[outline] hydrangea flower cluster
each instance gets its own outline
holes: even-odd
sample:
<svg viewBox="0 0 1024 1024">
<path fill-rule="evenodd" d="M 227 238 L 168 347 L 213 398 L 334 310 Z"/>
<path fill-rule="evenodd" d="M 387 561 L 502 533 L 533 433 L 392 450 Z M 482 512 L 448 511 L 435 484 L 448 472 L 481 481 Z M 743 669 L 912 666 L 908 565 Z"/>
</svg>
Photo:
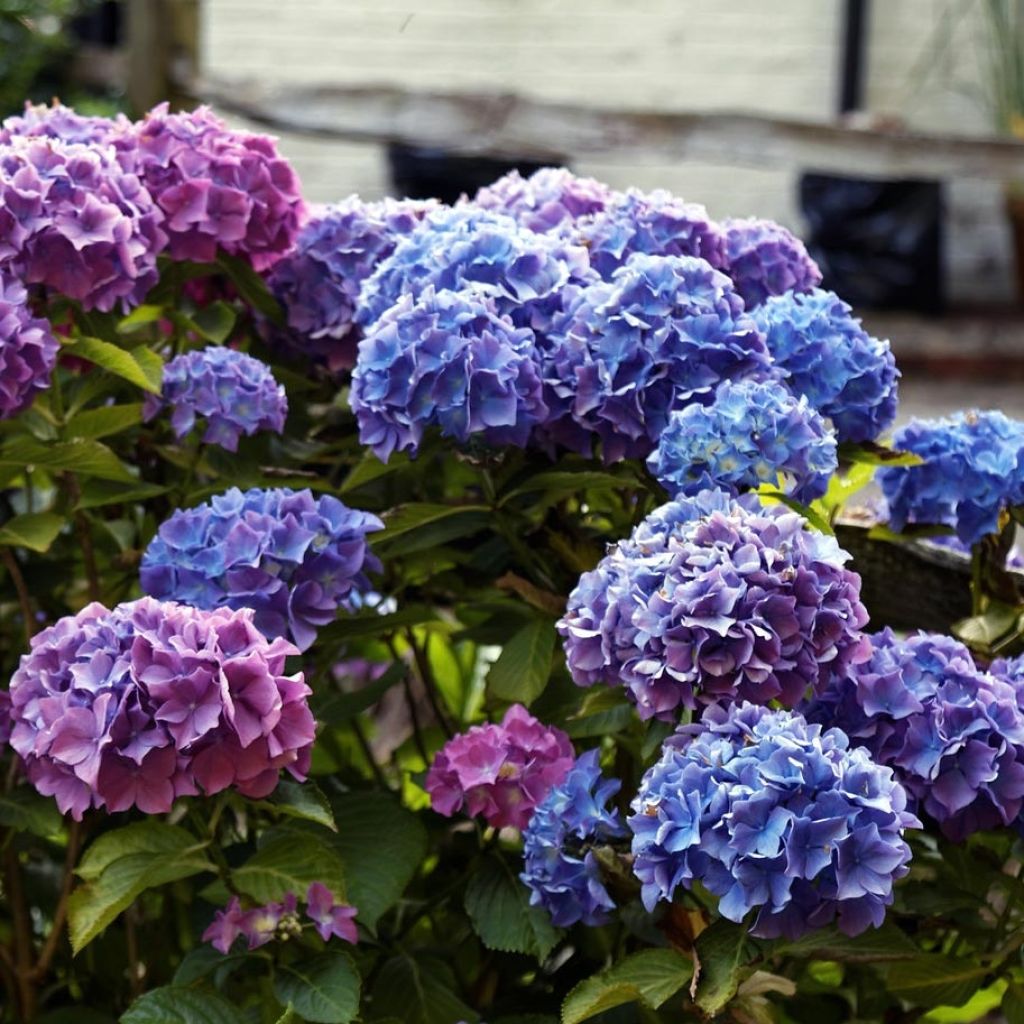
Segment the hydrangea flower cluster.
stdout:
<svg viewBox="0 0 1024 1024">
<path fill-rule="evenodd" d="M 995 410 L 962 412 L 939 420 L 913 420 L 894 434 L 894 445 L 900 450 L 912 452 L 924 459 L 920 465 L 881 468 L 876 475 L 889 506 L 890 523 L 897 531 L 909 523 L 936 524 L 954 527 L 960 540 L 969 545 L 1000 529 L 1000 513 L 1007 507 L 1024 503 L 1024 424 Z"/>
<path fill-rule="evenodd" d="M 817 287 L 822 281 L 821 272 L 809 255 L 802 241 L 781 225 L 769 220 L 749 218 L 745 219 L 728 219 L 721 224 L 725 237 L 726 263 L 725 269 L 748 308 L 752 309 L 764 303 L 767 298 L 793 292 L 805 292 Z"/>
<path fill-rule="evenodd" d="M 29 779 L 41 794 L 54 796 L 61 811 L 79 819 L 89 807 L 103 807 L 112 812 L 138 807 L 144 813 L 167 813 L 176 797 L 204 792 L 209 795 L 231 787 L 252 798 L 266 797 L 276 787 L 281 767 L 304 779 L 315 728 L 302 675 L 284 676 L 285 658 L 298 651 L 283 639 L 269 641 L 254 627 L 252 612 L 221 609 L 211 612 L 145 598 L 109 610 L 96 602 L 37 634 L 10 683 L 11 745 L 23 759 Z"/>
<path fill-rule="evenodd" d="M 476 434 L 486 443 L 524 446 L 532 430 L 548 414 L 535 357 L 533 331 L 515 327 L 511 319 L 499 313 L 494 300 L 473 292 L 439 291 L 428 287 L 417 300 L 405 295 L 373 325 L 360 345 L 360 355 L 353 374 L 350 401 L 358 422 L 361 443 L 368 446 L 385 462 L 395 450 L 416 452 L 428 427 L 438 427 L 442 435 L 464 443 Z"/>
<path fill-rule="evenodd" d="M 546 167 L 538 170 L 525 179 L 515 169 L 477 192 L 472 202 L 477 207 L 511 215 L 517 222 L 534 231 L 572 235 L 580 218 L 601 213 L 614 200 L 615 194 L 609 187 L 592 178 L 577 176 L 564 167 Z"/>
<path fill-rule="evenodd" d="M 32 316 L 27 304 L 27 294 L 20 282 L 0 276 L 0 419 L 7 419 L 19 413 L 31 405 L 37 393 L 49 387 L 51 375 L 56 362 L 59 345 L 53 335 L 48 321 Z"/>
<path fill-rule="evenodd" d="M 169 236 L 168 251 L 172 258 L 206 263 L 214 261 L 219 250 L 246 258 L 257 270 L 266 270 L 292 247 L 305 212 L 298 180 L 290 164 L 280 156 L 271 137 L 230 129 L 205 106 L 189 112 L 169 113 L 165 103 L 149 112 L 134 128 L 139 171 L 146 187 L 166 216 L 165 226 Z"/>
<path fill-rule="evenodd" d="M 435 201 L 397 201 L 389 199 L 369 204 L 354 196 L 317 212 L 305 223 L 292 250 L 274 266 L 268 283 L 285 311 L 288 329 L 275 337 L 299 352 L 325 364 L 331 372 L 349 369 L 355 364 L 357 345 L 363 334 L 353 319 L 361 285 L 393 251 L 398 240 L 410 233 L 427 213 L 437 208 Z"/>
<path fill-rule="evenodd" d="M 1024 716 L 1013 684 L 978 670 L 966 646 L 949 637 L 923 633 L 900 639 L 887 629 L 872 636 L 871 659 L 854 667 L 848 676 L 832 678 L 829 687 L 806 707 L 807 718 L 842 728 L 853 743 L 866 748 L 877 762 L 892 767 L 919 809 L 935 820 L 948 838 L 958 842 L 973 832 L 1012 823 L 1024 805 Z"/>
<path fill-rule="evenodd" d="M 427 774 L 426 787 L 434 811 L 449 817 L 463 808 L 468 816 L 481 816 L 493 827 L 525 829 L 534 811 L 553 787 L 561 783 L 572 768 L 575 760 L 572 745 L 565 733 L 555 727 L 542 725 L 522 705 L 510 706 L 500 724 L 491 723 L 475 726 L 450 740 L 437 754 Z"/>
<path fill-rule="evenodd" d="M 744 703 L 727 708 L 711 706 L 698 725 L 684 727 L 665 743 L 660 760 L 645 774 L 628 823 L 633 832 L 634 871 L 642 883 L 641 897 L 647 910 L 697 881 L 719 897 L 719 914 L 738 923 L 757 910 L 750 933 L 763 938 L 796 937 L 836 920 L 841 931 L 851 936 L 880 925 L 893 898 L 893 882 L 907 873 L 911 852 L 903 837 L 904 829 L 921 825 L 906 809 L 906 794 L 889 769 L 875 764 L 864 749 L 850 749 L 842 731 L 808 724 L 799 714 Z"/>
<path fill-rule="evenodd" d="M 702 489 L 720 487 L 734 494 L 782 479 L 784 490 L 798 500 L 806 503 L 823 495 L 838 466 L 836 441 L 829 427 L 803 396 L 796 398 L 779 382 L 747 380 L 736 383 L 726 380 L 717 388 L 713 401 L 707 408 L 694 404 L 672 413 L 668 425 L 647 461 L 650 470 L 670 494 L 696 494 Z"/>
<path fill-rule="evenodd" d="M 283 432 L 288 409 L 287 397 L 283 386 L 278 384 L 268 366 L 250 355 L 228 348 L 211 346 L 204 349 L 189 351 L 172 359 L 164 368 L 160 397 L 148 394 L 144 406 L 144 419 L 153 419 L 166 405 L 171 408 L 171 428 L 179 439 L 190 433 L 200 416 L 206 420 L 206 428 L 202 440 L 235 452 L 242 434 L 249 436 L 263 430 Z"/>
<path fill-rule="evenodd" d="M 671 412 L 693 402 L 706 403 L 721 380 L 769 374 L 769 360 L 763 339 L 726 276 L 701 259 L 687 256 L 650 256 L 638 252 L 613 274 L 610 282 L 598 282 L 579 291 L 559 322 L 559 334 L 543 357 L 544 397 L 550 411 L 544 434 L 556 444 L 589 456 L 597 437 L 606 463 L 649 455 L 665 429 Z"/>
<path fill-rule="evenodd" d="M 848 557 L 832 537 L 810 530 L 804 518 L 782 506 L 761 507 L 753 495 L 729 502 L 722 494 L 704 492 L 695 499 L 663 506 L 624 543 L 617 544 L 595 569 L 582 576 L 558 625 L 572 678 L 580 686 L 624 683 L 642 718 L 675 719 L 679 710 L 723 700 L 742 700 L 765 704 L 776 699 L 791 707 L 810 689 L 819 690 L 871 654 L 861 630 L 868 618 L 859 596 L 860 577 L 843 567 Z"/>
<path fill-rule="evenodd" d="M 769 298 L 752 314 L 765 335 L 769 351 L 778 371 L 795 395 L 805 395 L 814 408 L 831 419 L 840 442 L 862 442 L 875 439 L 892 424 L 896 414 L 898 373 L 889 343 L 868 335 L 848 305 L 831 292 L 816 289 L 803 293 L 789 293 Z"/>
<path fill-rule="evenodd" d="M 14 137 L 38 138 L 42 137 L 90 145 L 113 145 L 121 152 L 129 153 L 133 149 L 132 124 L 122 113 L 113 118 L 80 114 L 71 108 L 55 101 L 50 105 L 26 103 L 23 114 L 10 116 L 0 123 L 0 145 L 8 145 Z"/>
<path fill-rule="evenodd" d="M 154 597 L 175 599 L 199 608 L 251 609 L 256 627 L 268 637 L 289 637 L 301 651 L 311 646 L 318 628 L 333 620 L 338 609 L 369 584 L 363 573 L 380 567 L 367 548 L 366 535 L 384 527 L 378 516 L 348 508 L 331 495 L 316 497 L 308 490 L 294 491 L 289 488 L 240 490 L 233 488 L 194 508 L 177 510 L 160 528 L 143 555 L 140 577 L 143 590 Z"/>
<path fill-rule="evenodd" d="M 555 927 L 567 927 L 579 922 L 589 925 L 603 925 L 616 905 L 605 887 L 593 847 L 627 835 L 619 812 L 608 804 L 621 785 L 620 780 L 602 778 L 598 750 L 591 750 L 580 756 L 563 781 L 552 789 L 536 809 L 524 833 L 524 870 L 519 877 L 531 891 L 531 905 L 546 907 Z"/>
</svg>

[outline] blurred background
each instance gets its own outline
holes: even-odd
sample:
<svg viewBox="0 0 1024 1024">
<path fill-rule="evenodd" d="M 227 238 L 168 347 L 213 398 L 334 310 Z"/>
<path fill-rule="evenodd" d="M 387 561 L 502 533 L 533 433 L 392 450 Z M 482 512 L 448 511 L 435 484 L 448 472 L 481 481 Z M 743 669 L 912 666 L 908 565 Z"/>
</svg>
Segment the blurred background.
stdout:
<svg viewBox="0 0 1024 1024">
<path fill-rule="evenodd" d="M 86 111 L 139 113 L 164 99 L 179 107 L 209 101 L 230 121 L 278 134 L 312 201 L 399 194 L 454 199 L 515 166 L 526 172 L 546 163 L 563 163 L 617 187 L 664 188 L 705 205 L 715 217 L 754 215 L 776 219 L 803 236 L 825 274 L 825 284 L 852 303 L 874 333 L 890 337 L 904 375 L 903 416 L 979 404 L 1024 414 L 1024 0 L 728 0 L 308 0 L 0 0 L 0 106 L 5 114 L 55 96 Z"/>
</svg>

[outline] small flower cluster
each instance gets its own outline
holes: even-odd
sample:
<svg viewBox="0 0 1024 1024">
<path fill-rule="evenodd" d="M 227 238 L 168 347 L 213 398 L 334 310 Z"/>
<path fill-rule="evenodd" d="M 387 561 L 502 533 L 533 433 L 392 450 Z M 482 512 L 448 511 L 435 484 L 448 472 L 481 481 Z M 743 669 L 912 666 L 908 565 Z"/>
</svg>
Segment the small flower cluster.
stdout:
<svg viewBox="0 0 1024 1024">
<path fill-rule="evenodd" d="M 836 441 L 829 427 L 803 396 L 796 398 L 779 382 L 746 380 L 736 383 L 726 380 L 717 389 L 710 406 L 689 405 L 673 414 L 646 464 L 669 493 L 693 495 L 706 488 L 722 488 L 734 494 L 766 484 L 776 484 L 782 478 L 782 489 L 804 504 L 823 495 L 838 466 Z"/>
<path fill-rule="evenodd" d="M 48 321 L 32 316 L 27 304 L 27 294 L 20 282 L 0 276 L 0 419 L 7 419 L 20 413 L 31 405 L 37 393 L 49 387 L 51 374 L 56 363 L 59 345 L 53 335 Z"/>
<path fill-rule="evenodd" d="M 998 411 L 972 411 L 937 420 L 913 420 L 894 434 L 894 447 L 922 457 L 919 465 L 883 467 L 876 475 L 888 502 L 891 526 L 899 531 L 909 522 L 953 526 L 960 540 L 969 546 L 1000 530 L 1000 514 L 1009 506 L 1024 504 L 1024 423 L 1010 419 Z"/>
<path fill-rule="evenodd" d="M 642 718 L 675 719 L 680 707 L 692 708 L 720 700 L 796 704 L 809 689 L 822 690 L 833 675 L 842 675 L 871 654 L 861 630 L 868 618 L 859 596 L 860 577 L 843 567 L 848 557 L 832 537 L 811 531 L 803 517 L 781 506 L 761 507 L 753 495 L 731 501 L 719 492 L 703 492 L 693 500 L 669 503 L 643 522 L 629 541 L 616 545 L 594 570 L 583 575 L 569 599 L 567 611 L 558 624 L 572 678 L 580 686 L 624 683 Z"/>
<path fill-rule="evenodd" d="M 368 585 L 364 572 L 380 566 L 367 549 L 366 534 L 384 528 L 377 516 L 348 508 L 331 495 L 316 497 L 308 490 L 296 491 L 286 488 L 241 490 L 233 488 L 194 508 L 177 510 L 160 528 L 144 554 L 140 574 L 142 589 L 155 597 L 178 600 L 199 608 L 250 608 L 256 627 L 268 637 L 290 638 L 303 651 L 312 644 L 318 628 L 333 620 L 339 607 Z"/>
<path fill-rule="evenodd" d="M 397 201 L 390 199 L 368 204 L 355 196 L 314 213 L 303 227 L 293 247 L 274 267 L 268 283 L 285 311 L 288 330 L 275 333 L 272 340 L 287 343 L 292 349 L 326 365 L 331 372 L 350 369 L 355 363 L 358 342 L 363 334 L 353 319 L 360 288 L 384 259 L 391 255 L 399 239 L 410 234 L 424 216 L 438 206 L 434 201 Z"/>
<path fill-rule="evenodd" d="M 61 811 L 80 819 L 89 807 L 103 807 L 112 812 L 137 807 L 145 813 L 167 813 L 176 797 L 204 792 L 209 795 L 233 786 L 244 795 L 260 799 L 274 790 L 282 767 L 301 780 L 308 766 L 315 727 L 302 674 L 284 676 L 285 658 L 298 651 L 283 639 L 269 641 L 254 627 L 252 612 L 221 609 L 211 612 L 145 598 L 109 610 L 96 602 L 35 635 L 10 684 L 11 745 L 23 760 L 29 778 L 41 794 L 54 796 Z"/>
<path fill-rule="evenodd" d="M 808 254 L 803 242 L 782 226 L 769 220 L 750 218 L 725 220 L 722 225 L 725 237 L 726 261 L 725 271 L 732 279 L 737 292 L 741 295 L 748 309 L 754 309 L 772 296 L 810 291 L 821 283 L 822 277 L 820 270 Z"/>
<path fill-rule="evenodd" d="M 805 708 L 808 719 L 841 727 L 853 743 L 866 748 L 877 762 L 891 767 L 921 811 L 935 820 L 947 837 L 957 842 L 974 832 L 1014 822 L 1024 804 L 1024 718 L 1014 684 L 978 670 L 966 646 L 949 637 L 924 633 L 900 639 L 887 629 L 870 637 L 873 651 L 869 660 L 852 668 L 849 675 L 833 677 L 829 687 Z"/>
<path fill-rule="evenodd" d="M 211 346 L 204 349 L 187 352 L 171 360 L 164 368 L 160 397 L 148 394 L 144 407 L 144 419 L 153 419 L 166 405 L 171 408 L 171 428 L 179 439 L 190 433 L 199 416 L 206 420 L 203 441 L 235 452 L 241 435 L 250 436 L 262 430 L 283 432 L 288 406 L 285 388 L 277 383 L 269 367 L 253 357 L 229 348 Z"/>
<path fill-rule="evenodd" d="M 568 737 L 558 728 L 541 725 L 522 705 L 512 705 L 505 714 L 500 724 L 492 723 L 476 726 L 450 740 L 437 754 L 427 774 L 426 787 L 434 811 L 449 817 L 463 808 L 469 816 L 481 816 L 493 827 L 525 829 L 534 811 L 553 787 L 562 782 L 575 763 L 574 752 Z"/>
<path fill-rule="evenodd" d="M 237 896 L 232 897 L 224 909 L 216 912 L 213 921 L 203 933 L 202 939 L 223 954 L 228 954 L 238 936 L 244 936 L 249 951 L 275 940 L 288 941 L 301 934 L 303 927 L 298 911 L 298 900 L 294 893 L 288 892 L 281 901 L 244 910 Z M 335 936 L 351 944 L 357 943 L 358 935 L 354 919 L 357 914 L 356 908 L 336 901 L 333 893 L 319 881 L 310 885 L 307 892 L 305 914 L 324 942 Z"/>
<path fill-rule="evenodd" d="M 794 938 L 834 921 L 849 936 L 880 925 L 893 898 L 893 882 L 907 873 L 911 852 L 903 837 L 904 829 L 921 824 L 906 809 L 906 794 L 889 769 L 875 764 L 863 749 L 851 749 L 843 732 L 808 724 L 800 715 L 744 703 L 727 708 L 709 706 L 700 724 L 684 727 L 665 743 L 660 760 L 645 774 L 628 823 L 633 832 L 634 870 L 641 882 L 643 904 L 651 911 L 659 900 L 671 900 L 677 888 L 699 883 L 721 898 L 717 909 L 722 916 L 738 923 L 757 910 L 750 933 L 763 938 Z"/>
<path fill-rule="evenodd" d="M 812 406 L 831 420 L 840 442 L 862 442 L 875 439 L 891 425 L 896 415 L 898 373 L 889 343 L 870 336 L 852 314 L 850 307 L 833 293 L 818 288 L 804 293 L 792 292 L 769 298 L 753 314 L 763 333 L 776 368 L 795 395 L 805 395 Z"/>
<path fill-rule="evenodd" d="M 578 220 L 602 212 L 615 199 L 615 193 L 607 186 L 595 179 L 577 176 L 565 168 L 545 167 L 524 179 L 516 169 L 478 191 L 472 201 L 472 206 L 510 215 L 519 223 L 534 231 L 572 236 L 575 232 Z"/>
<path fill-rule="evenodd" d="M 622 785 L 618 780 L 604 779 L 601 774 L 598 750 L 592 750 L 580 756 L 563 781 L 554 787 L 537 807 L 524 833 L 524 870 L 519 877 L 531 891 L 531 905 L 546 907 L 555 927 L 567 927 L 578 922 L 590 925 L 603 925 L 616 905 L 603 883 L 594 847 L 627 835 L 619 812 L 609 808 L 609 802 Z"/>
</svg>

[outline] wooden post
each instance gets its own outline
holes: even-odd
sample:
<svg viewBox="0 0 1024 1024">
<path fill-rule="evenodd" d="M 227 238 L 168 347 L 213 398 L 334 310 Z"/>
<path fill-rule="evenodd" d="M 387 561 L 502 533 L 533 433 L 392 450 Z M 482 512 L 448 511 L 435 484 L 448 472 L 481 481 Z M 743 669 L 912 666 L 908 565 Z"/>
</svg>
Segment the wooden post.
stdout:
<svg viewBox="0 0 1024 1024">
<path fill-rule="evenodd" d="M 126 4 L 127 26 L 127 97 L 133 114 L 140 115 L 165 99 L 174 108 L 190 105 L 189 95 L 182 85 L 195 78 L 198 66 L 199 20 L 199 0 L 131 0 Z"/>
</svg>

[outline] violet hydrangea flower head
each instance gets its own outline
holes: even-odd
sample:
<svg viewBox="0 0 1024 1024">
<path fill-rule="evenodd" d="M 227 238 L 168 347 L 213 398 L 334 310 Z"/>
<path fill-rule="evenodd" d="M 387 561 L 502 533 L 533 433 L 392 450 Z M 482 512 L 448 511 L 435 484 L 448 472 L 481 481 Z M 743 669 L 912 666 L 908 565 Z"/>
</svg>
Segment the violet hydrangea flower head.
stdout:
<svg viewBox="0 0 1024 1024">
<path fill-rule="evenodd" d="M 798 399 L 779 382 L 747 380 L 734 383 L 726 379 L 716 390 L 714 399 L 708 407 L 690 405 L 672 413 L 667 426 L 646 463 L 653 474 L 670 494 L 695 494 L 704 489 L 718 487 L 734 493 L 783 480 L 782 490 L 805 504 L 825 494 L 830 478 L 838 468 L 837 446 L 831 429 L 803 395 Z"/>
<path fill-rule="evenodd" d="M 831 537 L 813 531 L 801 516 L 780 505 L 762 507 L 753 494 L 734 501 L 719 493 L 705 492 L 695 498 L 666 504 L 639 526 L 631 539 L 613 547 L 595 569 L 582 576 L 559 623 L 571 676 L 579 686 L 624 684 L 641 717 L 675 720 L 680 709 L 739 699 L 764 705 L 776 699 L 792 707 L 810 690 L 823 689 L 834 674 L 843 674 L 871 653 L 861 631 L 868 618 L 859 596 L 860 577 L 843 566 L 849 557 Z"/>
<path fill-rule="evenodd" d="M 33 316 L 28 306 L 26 290 L 20 282 L 0 274 L 0 419 L 7 419 L 18 414 L 30 406 L 38 393 L 49 387 L 59 348 L 48 321 Z"/>
<path fill-rule="evenodd" d="M 749 218 L 745 219 L 727 219 L 721 226 L 725 236 L 726 264 L 724 268 L 749 310 L 759 306 L 769 297 L 792 292 L 806 292 L 820 285 L 822 278 L 820 270 L 808 253 L 802 241 L 781 225 L 769 220 Z"/>
<path fill-rule="evenodd" d="M 327 942 L 332 937 L 336 937 L 355 945 L 359 939 L 354 919 L 357 914 L 356 908 L 337 901 L 331 891 L 320 882 L 314 882 L 309 886 L 306 897 L 306 913 L 323 941 Z"/>
<path fill-rule="evenodd" d="M 163 523 L 144 553 L 139 577 L 144 591 L 157 598 L 178 600 L 199 608 L 251 608 L 256 628 L 269 637 L 286 637 L 303 651 L 312 644 L 318 628 L 333 620 L 339 608 L 348 606 L 360 590 L 368 588 L 365 572 L 380 568 L 367 547 L 367 534 L 384 528 L 378 516 L 349 508 L 330 494 L 316 497 L 308 490 L 294 491 L 289 488 L 240 490 L 233 488 L 193 508 L 178 510 Z"/>
<path fill-rule="evenodd" d="M 298 233 L 304 212 L 298 179 L 292 166 L 280 155 L 272 138 L 230 128 L 206 106 L 187 112 L 169 113 L 166 103 L 154 108 L 135 127 L 141 178 L 166 216 L 170 255 L 176 260 L 214 262 L 218 250 L 247 259 L 257 271 L 267 270 L 290 249 Z"/>
<path fill-rule="evenodd" d="M 61 811 L 79 819 L 90 806 L 114 812 L 136 807 L 146 813 L 166 813 L 177 796 L 216 793 L 231 786 L 253 799 L 267 796 L 276 787 L 281 767 L 302 779 L 308 766 L 315 727 L 302 674 L 285 675 L 285 659 L 298 651 L 283 639 L 269 641 L 254 627 L 252 612 L 222 608 L 212 612 L 145 598 L 109 610 L 96 602 L 35 635 L 10 683 L 12 746 L 23 759 L 29 779 L 42 794 L 54 796 Z"/>
<path fill-rule="evenodd" d="M 562 782 L 574 764 L 573 748 L 566 734 L 557 728 L 539 723 L 522 705 L 512 705 L 500 722 L 475 726 L 450 740 L 437 754 L 427 774 L 426 785 L 434 811 L 449 817 L 463 809 L 468 816 L 481 816 L 495 828 L 514 827 L 521 830 L 526 827 L 536 807 L 545 799 L 552 787 Z"/>
<path fill-rule="evenodd" d="M 764 340 L 726 276 L 701 259 L 687 256 L 650 256 L 638 252 L 613 274 L 611 281 L 591 284 L 572 298 L 543 357 L 544 397 L 550 411 L 543 433 L 552 443 L 588 455 L 598 439 L 605 462 L 648 456 L 665 429 L 671 412 L 692 403 L 707 404 L 721 380 L 769 375 L 770 365 Z"/>
<path fill-rule="evenodd" d="M 840 442 L 861 442 L 873 440 L 891 426 L 896 416 L 898 371 L 889 343 L 868 335 L 848 305 L 831 292 L 815 289 L 804 293 L 789 293 L 769 298 L 752 314 L 765 335 L 770 354 L 783 380 L 796 395 L 805 395 L 812 406 L 831 420 Z"/>
<path fill-rule="evenodd" d="M 848 734 L 852 743 L 866 748 L 875 760 L 892 768 L 916 804 L 915 810 L 932 818 L 948 838 L 959 842 L 974 832 L 1013 823 L 1024 805 L 1024 718 L 1013 683 L 978 669 L 967 647 L 950 637 L 922 632 L 902 639 L 887 629 L 871 636 L 872 656 L 844 677 L 837 676 L 805 709 L 808 719 L 836 725 Z"/>
<path fill-rule="evenodd" d="M 898 530 L 908 523 L 936 524 L 954 527 L 960 540 L 969 545 L 1000 529 L 1000 514 L 1009 506 L 1024 504 L 1024 423 L 1007 418 L 1001 411 L 972 411 L 934 420 L 914 419 L 896 432 L 893 439 L 895 447 L 922 457 L 919 465 L 881 468 L 876 475 L 889 506 L 890 524 Z"/>
<path fill-rule="evenodd" d="M 353 320 L 360 287 L 382 260 L 392 253 L 399 239 L 409 234 L 427 213 L 437 208 L 436 201 L 392 200 L 365 202 L 354 195 L 341 202 L 314 212 L 301 230 L 293 248 L 275 266 L 269 279 L 270 287 L 285 311 L 287 329 L 273 333 L 273 340 L 281 340 L 292 349 L 325 364 L 332 373 L 353 367 L 362 330 Z"/>
<path fill-rule="evenodd" d="M 739 924 L 756 910 L 750 932 L 759 937 L 793 939 L 837 920 L 839 929 L 850 936 L 880 925 L 893 898 L 893 882 L 907 873 L 911 852 L 903 837 L 905 828 L 921 825 L 906 809 L 906 794 L 889 769 L 874 763 L 863 748 L 851 749 L 842 731 L 809 724 L 798 714 L 745 703 L 728 707 L 710 706 L 699 724 L 683 727 L 665 743 L 660 759 L 644 776 L 628 823 L 633 832 L 634 871 L 642 883 L 642 900 L 647 909 L 698 882 L 719 897 L 718 913 Z"/>
<path fill-rule="evenodd" d="M 472 291 L 437 291 L 429 287 L 417 299 L 405 295 L 372 326 L 360 344 L 349 400 L 358 422 L 361 443 L 368 446 L 385 462 L 395 450 L 416 453 L 427 430 L 433 427 L 463 445 L 476 436 L 489 445 L 525 445 L 534 427 L 546 416 L 532 330 L 515 326 L 510 318 L 499 313 L 494 300 Z"/>
<path fill-rule="evenodd" d="M 164 368 L 160 396 L 147 395 L 144 407 L 144 419 L 153 419 L 165 406 L 171 408 L 171 428 L 179 440 L 189 434 L 201 417 L 206 423 L 203 441 L 235 452 L 241 435 L 251 436 L 265 429 L 279 434 L 283 431 L 288 409 L 287 397 L 283 386 L 278 384 L 268 366 L 248 354 L 220 346 L 210 346 L 204 349 L 189 351 L 172 359 Z"/>
<path fill-rule="evenodd" d="M 621 785 L 620 780 L 602 778 L 598 750 L 591 750 L 580 756 L 563 781 L 552 788 L 536 809 L 524 833 L 524 870 L 519 877 L 531 891 L 531 905 L 546 907 L 555 927 L 567 927 L 579 922 L 593 926 L 604 924 L 616 906 L 603 883 L 594 848 L 626 834 L 621 814 L 608 804 Z"/>
<path fill-rule="evenodd" d="M 7 145 L 14 137 L 44 137 L 74 143 L 107 145 L 112 144 L 120 151 L 130 152 L 134 145 L 131 138 L 132 124 L 125 115 L 119 113 L 113 118 L 101 116 L 80 114 L 70 107 L 55 101 L 50 105 L 26 103 L 22 114 L 9 116 L 0 123 L 0 145 Z"/>
</svg>

